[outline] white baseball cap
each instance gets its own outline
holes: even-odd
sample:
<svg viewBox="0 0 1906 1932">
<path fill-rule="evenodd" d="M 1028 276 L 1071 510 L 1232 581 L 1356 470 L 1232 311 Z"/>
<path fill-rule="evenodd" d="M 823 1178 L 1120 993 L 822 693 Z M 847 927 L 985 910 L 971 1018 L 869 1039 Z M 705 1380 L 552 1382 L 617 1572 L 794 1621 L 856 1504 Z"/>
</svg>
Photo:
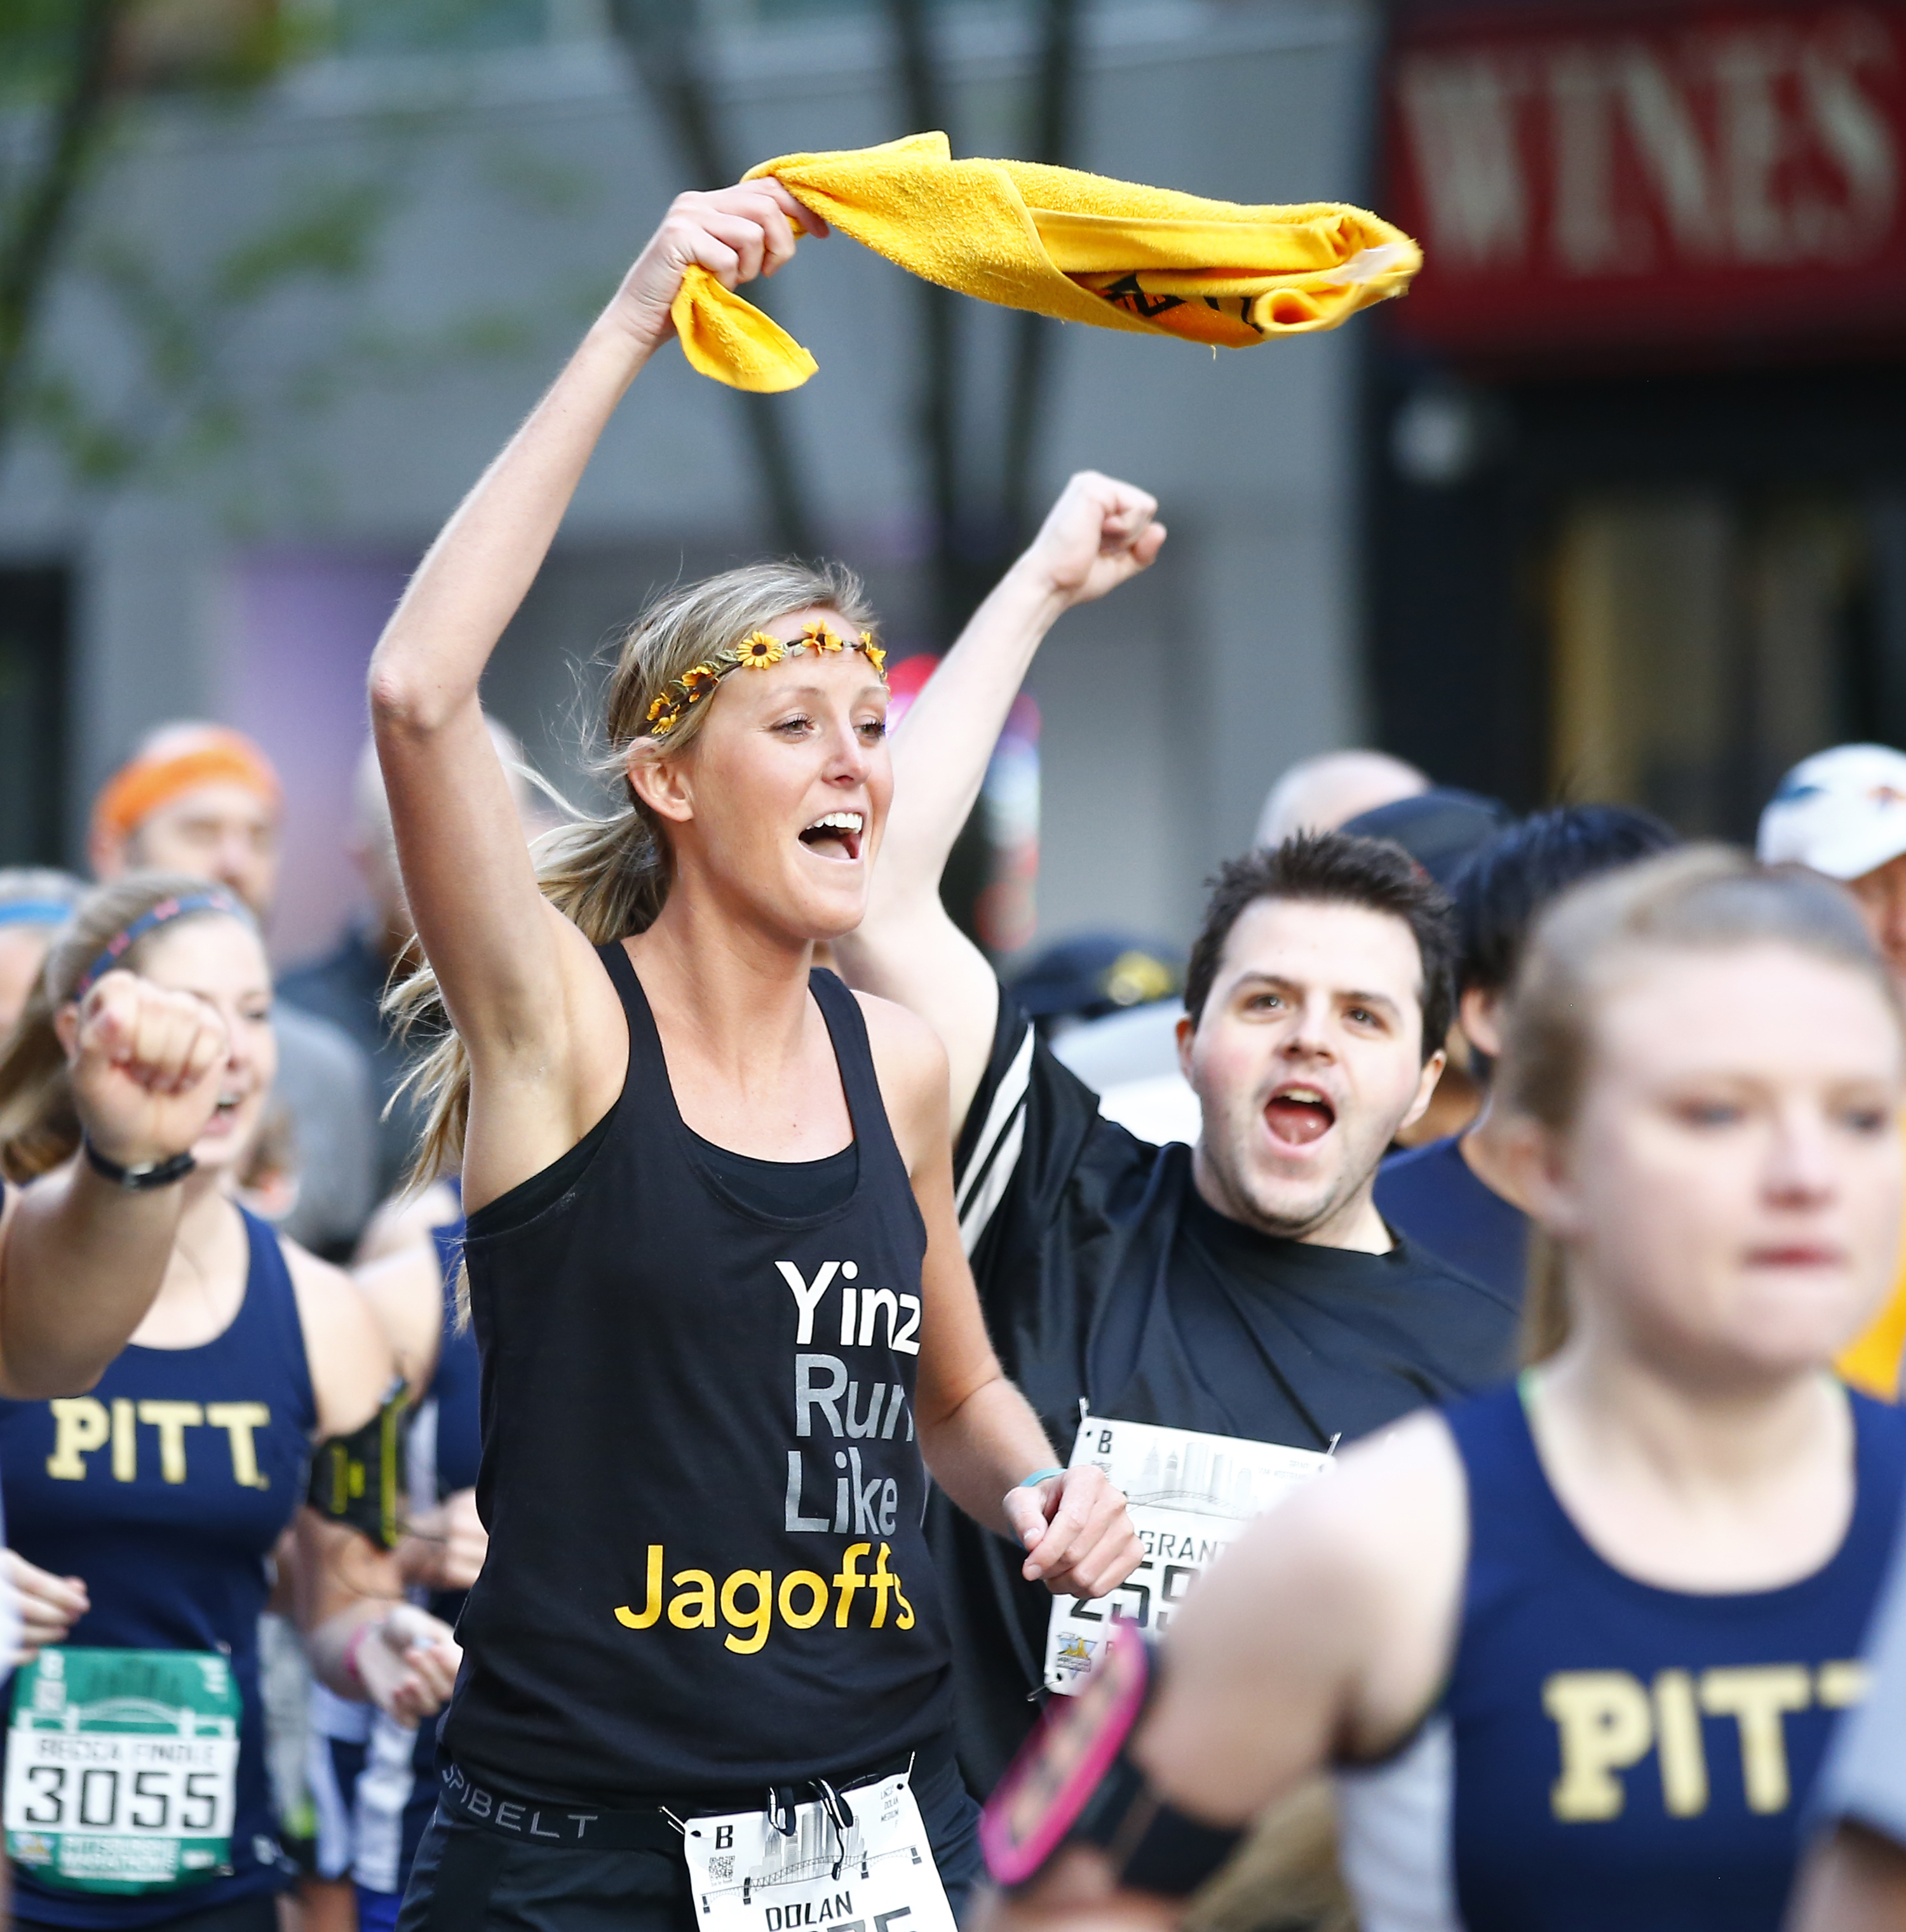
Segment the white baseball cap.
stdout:
<svg viewBox="0 0 1906 1932">
<path fill-rule="evenodd" d="M 1875 744 L 1849 744 L 1818 752 L 1794 766 L 1781 780 L 1759 820 L 1756 854 L 1764 863 L 1795 862 L 1841 881 L 1856 878 L 1906 852 L 1906 753 Z"/>
</svg>

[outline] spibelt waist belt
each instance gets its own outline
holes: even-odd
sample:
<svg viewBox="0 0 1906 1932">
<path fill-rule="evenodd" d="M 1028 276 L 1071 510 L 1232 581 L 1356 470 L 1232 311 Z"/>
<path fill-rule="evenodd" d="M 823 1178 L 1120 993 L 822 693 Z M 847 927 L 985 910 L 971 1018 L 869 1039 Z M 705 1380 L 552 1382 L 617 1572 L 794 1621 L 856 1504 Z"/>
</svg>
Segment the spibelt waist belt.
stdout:
<svg viewBox="0 0 1906 1932">
<path fill-rule="evenodd" d="M 653 1850 L 676 1855 L 682 1836 L 679 1820 L 761 1810 L 791 1819 L 794 1805 L 855 1790 L 911 1769 L 916 1781 L 952 1765 L 951 1738 L 942 1733 L 914 1750 L 897 1752 L 875 1763 L 830 1778 L 824 1777 L 667 1801 L 621 1810 L 543 1796 L 500 1785 L 485 1773 L 446 1760 L 442 1773 L 439 1804 L 449 1816 L 521 1842 L 605 1850 Z"/>
</svg>

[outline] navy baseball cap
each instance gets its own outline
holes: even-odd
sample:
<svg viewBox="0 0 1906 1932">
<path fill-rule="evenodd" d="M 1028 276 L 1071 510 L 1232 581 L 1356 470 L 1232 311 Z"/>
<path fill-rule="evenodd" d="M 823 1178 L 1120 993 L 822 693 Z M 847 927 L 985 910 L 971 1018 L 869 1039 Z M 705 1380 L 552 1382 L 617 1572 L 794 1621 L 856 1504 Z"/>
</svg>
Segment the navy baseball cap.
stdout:
<svg viewBox="0 0 1906 1932">
<path fill-rule="evenodd" d="M 1425 792 L 1375 808 L 1349 820 L 1340 828 L 1345 833 L 1391 841 L 1400 845 L 1436 883 L 1448 891 L 1465 860 L 1513 820 L 1514 814 L 1500 801 L 1456 788 L 1435 787 Z"/>
</svg>

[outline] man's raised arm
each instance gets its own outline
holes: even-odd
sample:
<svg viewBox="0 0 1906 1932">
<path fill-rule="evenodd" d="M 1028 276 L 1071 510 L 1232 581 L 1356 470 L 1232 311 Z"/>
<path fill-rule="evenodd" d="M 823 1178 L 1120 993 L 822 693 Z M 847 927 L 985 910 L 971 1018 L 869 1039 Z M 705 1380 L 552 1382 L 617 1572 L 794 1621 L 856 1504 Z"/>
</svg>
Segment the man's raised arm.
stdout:
<svg viewBox="0 0 1906 1932">
<path fill-rule="evenodd" d="M 975 802 L 999 734 L 1040 642 L 1064 610 L 1102 596 L 1151 565 L 1166 538 L 1154 500 L 1144 491 L 1091 471 L 1073 476 L 1032 543 L 982 604 L 896 730 L 892 746 L 896 784 L 863 924 L 835 949 L 844 971 L 853 985 L 906 1006 L 935 1026 L 950 1059 L 953 1132 L 956 1140 L 991 1052 L 998 1012 L 998 984 L 985 958 L 946 915 L 939 894 L 941 878 L 954 842 Z"/>
</svg>

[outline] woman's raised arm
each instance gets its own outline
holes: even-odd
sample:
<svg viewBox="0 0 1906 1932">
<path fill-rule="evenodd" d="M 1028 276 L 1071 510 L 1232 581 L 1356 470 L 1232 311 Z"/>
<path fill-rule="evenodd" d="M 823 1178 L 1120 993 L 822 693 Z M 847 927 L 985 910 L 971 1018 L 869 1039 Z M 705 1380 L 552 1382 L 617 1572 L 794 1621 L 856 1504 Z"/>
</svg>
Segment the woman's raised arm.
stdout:
<svg viewBox="0 0 1906 1932">
<path fill-rule="evenodd" d="M 794 254 L 795 231 L 827 232 L 778 182 L 764 179 L 717 192 L 680 196 L 557 382 L 456 512 L 426 556 L 377 647 L 369 674 L 372 716 L 407 891 L 419 937 L 479 1074 L 523 1082 L 551 1100 L 552 1159 L 591 1124 L 572 1120 L 570 1043 L 597 1030 L 575 1024 L 617 1004 L 581 935 L 542 898 L 506 778 L 479 710 L 479 682 L 489 656 L 538 572 L 597 441 L 629 383 L 673 330 L 669 310 L 687 266 L 698 262 L 731 288 L 770 272 Z"/>
</svg>

